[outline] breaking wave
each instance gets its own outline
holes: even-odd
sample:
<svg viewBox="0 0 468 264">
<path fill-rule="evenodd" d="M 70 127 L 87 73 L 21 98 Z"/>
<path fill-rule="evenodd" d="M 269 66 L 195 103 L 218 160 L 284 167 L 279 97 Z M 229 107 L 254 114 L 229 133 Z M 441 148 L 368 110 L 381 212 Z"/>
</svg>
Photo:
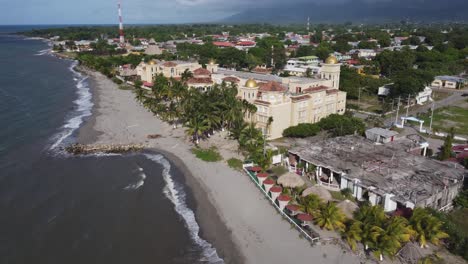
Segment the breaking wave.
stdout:
<svg viewBox="0 0 468 264">
<path fill-rule="evenodd" d="M 143 172 L 143 168 L 140 167 L 138 168 L 139 172 L 138 176 L 139 178 L 138 182 L 131 184 L 125 187 L 124 190 L 136 190 L 143 186 L 145 182 L 146 177 L 147 177 L 145 173 Z"/>
<path fill-rule="evenodd" d="M 75 108 L 70 117 L 62 127 L 60 132 L 54 136 L 52 140 L 54 143 L 51 145 L 50 150 L 57 150 L 57 148 L 63 146 L 64 141 L 70 137 L 80 126 L 83 122 L 85 117 L 91 116 L 92 112 L 92 108 L 94 104 L 92 102 L 92 95 L 87 81 L 88 77 L 84 76 L 80 73 L 74 70 L 74 67 L 79 64 L 75 60 L 69 68 L 73 74 L 75 79 L 78 97 L 74 102 Z"/>
<path fill-rule="evenodd" d="M 218 256 L 216 249 L 209 243 L 199 236 L 200 227 L 196 221 L 194 213 L 186 204 L 186 195 L 182 187 L 174 181 L 170 173 L 171 164 L 161 155 L 159 154 L 144 154 L 147 158 L 162 165 L 163 167 L 163 178 L 166 184 L 164 189 L 164 193 L 169 200 L 174 204 L 175 210 L 183 219 L 190 233 L 190 236 L 193 240 L 202 250 L 203 257 L 200 261 L 216 264 L 225 262 Z"/>
</svg>

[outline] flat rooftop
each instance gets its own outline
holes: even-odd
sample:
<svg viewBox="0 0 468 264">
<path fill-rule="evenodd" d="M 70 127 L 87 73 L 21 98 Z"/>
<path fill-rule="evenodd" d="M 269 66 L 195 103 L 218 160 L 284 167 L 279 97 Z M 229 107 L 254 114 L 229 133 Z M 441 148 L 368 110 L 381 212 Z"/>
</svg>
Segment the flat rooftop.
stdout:
<svg viewBox="0 0 468 264">
<path fill-rule="evenodd" d="M 417 203 L 430 197 L 434 194 L 442 190 L 447 186 L 460 185 L 466 172 L 463 167 L 454 163 L 443 162 L 411 154 L 407 150 L 418 146 L 417 137 L 404 138 L 398 139 L 393 142 L 382 145 L 378 145 L 371 141 L 359 136 L 349 135 L 351 136 L 340 137 L 323 140 L 310 140 L 300 146 L 293 148 L 288 152 L 296 155 L 310 163 L 330 169 L 337 173 L 344 173 L 347 178 L 360 180 L 362 185 L 367 188 L 371 186 L 376 188 L 375 192 L 381 195 L 391 193 L 396 196 L 391 199 L 404 203 L 408 201 Z"/>
</svg>

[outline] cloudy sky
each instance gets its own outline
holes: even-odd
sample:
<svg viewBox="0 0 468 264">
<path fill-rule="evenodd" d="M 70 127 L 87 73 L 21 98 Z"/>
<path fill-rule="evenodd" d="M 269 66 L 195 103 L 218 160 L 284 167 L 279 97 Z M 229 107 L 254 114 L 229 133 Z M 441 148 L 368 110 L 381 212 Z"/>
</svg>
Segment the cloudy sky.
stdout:
<svg viewBox="0 0 468 264">
<path fill-rule="evenodd" d="M 247 9 L 274 5 L 280 3 L 284 4 L 285 0 L 122 0 L 122 5 L 124 17 L 124 23 L 138 24 L 139 23 L 175 23 L 198 22 L 208 22 L 217 20 Z M 0 17 L 0 24 L 91 24 L 114 23 L 117 21 L 117 0 L 4 0 L 0 0 L 0 6 L 2 11 Z M 312 2 L 316 2 L 323 1 L 330 2 L 330 0 L 287 0 L 288 4 L 296 4 L 301 1 Z M 336 2 L 341 0 L 331 0 Z"/>
</svg>

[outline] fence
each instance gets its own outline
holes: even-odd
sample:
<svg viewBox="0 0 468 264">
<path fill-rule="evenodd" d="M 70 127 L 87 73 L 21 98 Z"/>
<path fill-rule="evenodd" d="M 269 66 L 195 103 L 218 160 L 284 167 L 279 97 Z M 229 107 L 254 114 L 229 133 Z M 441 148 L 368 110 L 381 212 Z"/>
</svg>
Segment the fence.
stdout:
<svg viewBox="0 0 468 264">
<path fill-rule="evenodd" d="M 318 242 L 320 239 L 319 234 L 318 236 L 317 232 L 313 231 L 314 232 L 316 236 L 314 237 L 310 236 L 307 232 L 303 230 L 303 228 L 298 225 L 291 217 L 284 212 L 280 208 L 271 198 L 268 194 L 254 178 L 252 174 L 245 168 L 250 167 L 254 164 L 244 164 L 243 167 L 244 170 L 250 178 L 255 184 L 263 193 L 268 199 L 271 203 L 280 213 L 287 221 L 294 225 L 295 228 L 309 241 L 313 244 L 314 243 Z"/>
</svg>

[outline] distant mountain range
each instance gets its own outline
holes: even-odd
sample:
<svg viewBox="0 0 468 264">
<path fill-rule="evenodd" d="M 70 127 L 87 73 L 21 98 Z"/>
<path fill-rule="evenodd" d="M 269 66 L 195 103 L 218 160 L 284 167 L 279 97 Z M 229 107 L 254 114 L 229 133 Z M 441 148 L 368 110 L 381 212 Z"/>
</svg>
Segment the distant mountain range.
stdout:
<svg viewBox="0 0 468 264">
<path fill-rule="evenodd" d="M 408 20 L 412 22 L 458 21 L 463 22 L 468 22 L 468 0 L 400 0 L 378 1 L 351 0 L 343 3 L 329 3 L 325 4 L 307 3 L 295 3 L 272 6 L 244 11 L 224 19 L 222 22 L 227 23 L 273 23 L 277 24 L 288 23 L 304 23 L 309 16 L 312 23 L 337 23 L 350 21 L 353 22 L 395 22 L 403 20 Z"/>
</svg>

